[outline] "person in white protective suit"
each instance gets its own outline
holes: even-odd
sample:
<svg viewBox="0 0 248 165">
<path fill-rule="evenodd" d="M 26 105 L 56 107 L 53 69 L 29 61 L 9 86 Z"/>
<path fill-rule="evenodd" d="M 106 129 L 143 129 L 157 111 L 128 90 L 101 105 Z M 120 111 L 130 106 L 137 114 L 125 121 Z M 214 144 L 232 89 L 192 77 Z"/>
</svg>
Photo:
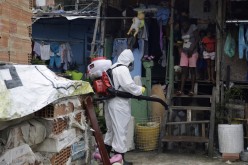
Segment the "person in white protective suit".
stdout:
<svg viewBox="0 0 248 165">
<path fill-rule="evenodd" d="M 127 151 L 127 138 L 128 124 L 131 118 L 131 110 L 130 99 L 117 97 L 113 97 L 115 98 L 110 99 L 105 102 L 105 117 L 107 129 L 107 132 L 105 136 L 104 142 L 109 155 L 113 147 L 116 154 L 121 154 L 124 161 L 124 165 L 131 165 L 133 163 L 125 161 L 124 155 Z M 117 90 L 127 92 L 133 95 L 138 96 L 143 94 L 146 88 L 136 85 L 131 77 L 129 69 L 132 65 L 134 61 L 133 52 L 129 49 L 125 49 L 119 56 L 117 62 L 110 67 L 113 68 L 112 73 L 113 77 L 114 87 Z M 119 64 L 124 64 L 117 67 L 115 67 Z"/>
</svg>

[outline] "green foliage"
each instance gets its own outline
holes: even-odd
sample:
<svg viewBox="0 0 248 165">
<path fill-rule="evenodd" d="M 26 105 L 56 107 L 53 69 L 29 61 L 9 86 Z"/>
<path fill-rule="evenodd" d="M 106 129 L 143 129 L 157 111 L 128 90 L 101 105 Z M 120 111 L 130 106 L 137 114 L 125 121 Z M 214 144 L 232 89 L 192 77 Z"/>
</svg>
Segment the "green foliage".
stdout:
<svg viewBox="0 0 248 165">
<path fill-rule="evenodd" d="M 104 134 L 107 132 L 107 131 L 105 119 L 105 117 L 100 115 L 102 110 L 103 109 L 101 109 L 97 106 L 95 106 L 95 111 L 98 122 L 98 124 L 103 135 Z"/>
<path fill-rule="evenodd" d="M 228 111 L 225 105 L 221 105 L 221 103 L 217 103 L 219 104 L 216 104 L 216 113 L 215 111 L 216 119 L 216 124 L 223 124 L 228 123 Z"/>
<path fill-rule="evenodd" d="M 227 101 L 231 100 L 243 100 L 244 98 L 244 93 L 242 89 L 238 87 L 233 87 L 225 91 L 225 101 L 229 102 Z"/>
<path fill-rule="evenodd" d="M 241 88 L 237 87 L 234 87 L 227 89 L 224 94 L 224 96 L 225 98 L 223 103 L 222 104 L 220 103 L 216 105 L 216 123 L 219 124 L 224 124 L 228 123 L 231 124 L 231 117 L 228 111 L 228 107 L 227 109 L 226 104 L 227 103 L 239 104 L 240 102 L 240 101 L 244 100 L 245 96 L 245 93 Z"/>
<path fill-rule="evenodd" d="M 37 59 L 32 59 L 31 62 L 32 65 L 45 65 L 45 62 L 41 60 Z"/>
</svg>

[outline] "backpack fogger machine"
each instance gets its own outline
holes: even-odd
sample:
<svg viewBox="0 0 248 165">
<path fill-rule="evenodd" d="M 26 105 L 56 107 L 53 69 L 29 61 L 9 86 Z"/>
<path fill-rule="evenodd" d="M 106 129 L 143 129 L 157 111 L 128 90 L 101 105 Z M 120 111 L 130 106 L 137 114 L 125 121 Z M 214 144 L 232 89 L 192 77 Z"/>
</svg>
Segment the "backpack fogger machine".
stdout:
<svg viewBox="0 0 248 165">
<path fill-rule="evenodd" d="M 164 106 L 166 111 L 168 108 L 168 106 L 162 99 L 158 98 L 140 95 L 141 96 L 135 96 L 129 93 L 117 90 L 114 88 L 112 71 L 113 67 L 111 70 L 112 63 L 111 60 L 108 60 L 104 57 L 96 57 L 98 58 L 93 58 L 91 62 L 88 66 L 88 73 L 90 78 L 93 82 L 93 86 L 94 92 L 95 92 L 97 97 L 93 97 L 95 101 L 100 101 L 110 99 L 114 97 L 130 98 L 134 99 L 150 101 L 158 102 Z M 121 66 L 121 64 L 116 66 L 115 67 Z"/>
</svg>

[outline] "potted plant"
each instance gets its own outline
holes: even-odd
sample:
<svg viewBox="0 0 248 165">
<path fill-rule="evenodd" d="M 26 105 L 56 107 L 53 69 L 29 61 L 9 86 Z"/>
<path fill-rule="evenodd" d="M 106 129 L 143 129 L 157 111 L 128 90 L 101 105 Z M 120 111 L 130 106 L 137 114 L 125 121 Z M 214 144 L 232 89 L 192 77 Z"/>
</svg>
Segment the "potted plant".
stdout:
<svg viewBox="0 0 248 165">
<path fill-rule="evenodd" d="M 231 121 L 233 120 L 232 114 L 232 110 L 235 109 L 240 106 L 244 99 L 244 93 L 242 89 L 238 87 L 231 87 L 231 88 L 225 90 L 224 97 L 225 97 L 224 104 L 220 105 L 222 104 L 217 105 L 216 110 L 216 122 L 218 122 L 218 133 L 219 149 L 221 153 L 240 153 L 244 150 L 243 125 L 244 124 L 235 124 Z M 235 139 L 235 141 L 232 140 Z"/>
</svg>

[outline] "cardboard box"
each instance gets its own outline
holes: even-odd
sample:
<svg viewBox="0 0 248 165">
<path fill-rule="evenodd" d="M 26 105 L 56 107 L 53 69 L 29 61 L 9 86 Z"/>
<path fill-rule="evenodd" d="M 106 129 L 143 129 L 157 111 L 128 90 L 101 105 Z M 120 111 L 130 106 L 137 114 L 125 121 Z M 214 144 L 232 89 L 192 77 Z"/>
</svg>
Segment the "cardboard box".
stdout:
<svg viewBox="0 0 248 165">
<path fill-rule="evenodd" d="M 74 143 L 71 147 L 71 153 L 72 151 L 71 155 L 72 161 L 74 161 L 84 157 L 86 151 L 85 148 L 85 141 L 81 140 L 81 141 Z"/>
</svg>

